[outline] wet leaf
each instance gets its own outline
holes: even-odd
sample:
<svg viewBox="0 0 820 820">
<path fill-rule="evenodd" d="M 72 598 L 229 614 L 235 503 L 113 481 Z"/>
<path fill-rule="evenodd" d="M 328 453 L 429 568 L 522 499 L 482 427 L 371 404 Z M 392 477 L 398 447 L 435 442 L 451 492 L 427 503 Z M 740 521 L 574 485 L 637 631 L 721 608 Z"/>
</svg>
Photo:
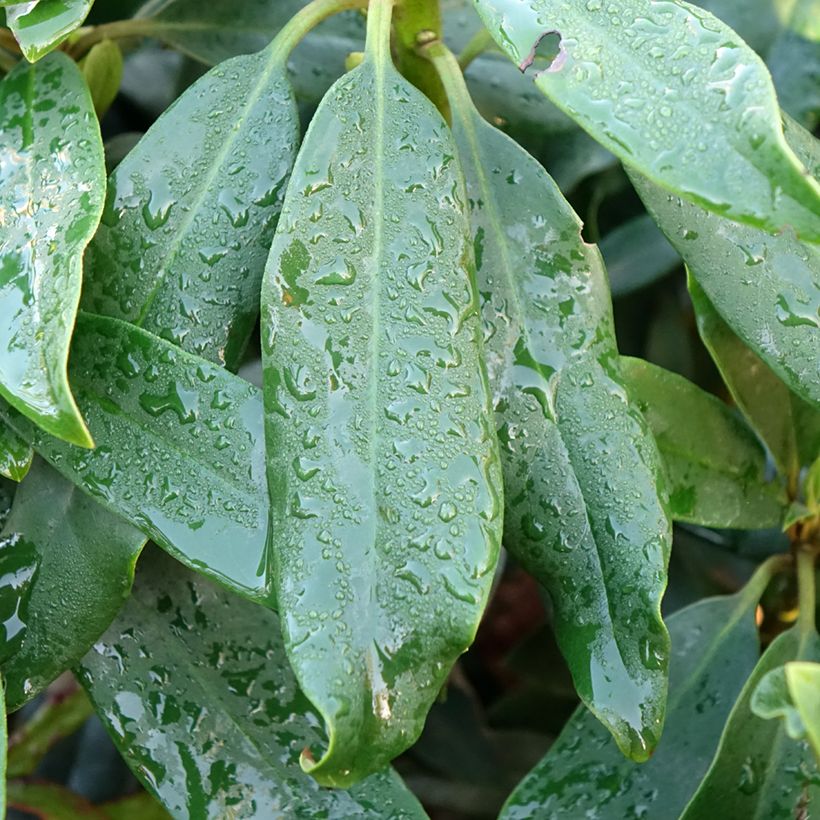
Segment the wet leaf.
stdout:
<svg viewBox="0 0 820 820">
<path fill-rule="evenodd" d="M 90 311 L 134 323 L 180 346 L 234 369 L 238 364 L 257 317 L 260 282 L 286 184 L 298 145 L 298 120 L 293 93 L 284 72 L 290 41 L 280 38 L 261 54 L 237 58 L 215 68 L 198 81 L 160 118 L 111 175 L 102 224 L 89 249 L 83 307 Z"/>
<path fill-rule="evenodd" d="M 751 707 L 752 694 L 766 674 L 788 662 L 796 660 L 820 660 L 820 639 L 813 630 L 803 630 L 795 627 L 780 636 L 770 645 L 746 683 L 729 717 L 714 759 L 704 779 L 682 816 L 682 820 L 711 820 L 716 817 L 794 818 L 805 810 L 810 817 L 820 800 L 820 775 L 807 743 L 789 740 L 783 722 L 767 720 L 755 715 Z"/>
<path fill-rule="evenodd" d="M 3 664 L 18 651 L 25 639 L 29 620 L 29 602 L 32 591 L 32 582 L 37 570 L 37 554 L 30 544 L 10 534 L 4 529 L 3 534 L 0 538 L 0 664 Z M 6 681 L 4 681 L 4 702 L 9 701 Z"/>
<path fill-rule="evenodd" d="M 780 483 L 765 481 L 766 453 L 751 429 L 721 401 L 680 376 L 639 359 L 623 358 L 622 371 L 632 398 L 641 409 L 653 433 L 663 458 L 670 485 L 670 507 L 673 518 L 709 527 L 745 529 L 757 529 L 779 526 L 789 502 Z"/>
<path fill-rule="evenodd" d="M 2 408 L 2 414 L 23 435 L 32 436 L 35 448 L 56 470 L 115 514 L 120 515 L 181 560 L 245 594 L 265 602 L 271 601 L 265 554 L 268 508 L 265 486 L 261 395 L 256 388 L 221 368 L 185 352 L 133 326 L 117 320 L 80 313 L 72 351 L 72 380 L 98 445 L 94 451 L 78 450 L 36 430 L 27 430 L 23 417 Z"/>
<path fill-rule="evenodd" d="M 820 453 L 820 408 L 809 404 L 793 393 L 763 361 L 735 335 L 717 312 L 696 280 L 690 274 L 689 287 L 700 334 L 738 405 L 769 448 L 781 472 L 792 480 L 798 473 L 801 465 L 810 464 Z"/>
<path fill-rule="evenodd" d="M 805 662 L 792 662 L 785 665 L 786 679 L 789 693 L 804 726 L 808 740 L 813 749 L 817 762 L 820 767 L 820 699 L 817 694 L 820 690 L 820 664 Z"/>
<path fill-rule="evenodd" d="M 141 561 L 133 594 L 115 623 L 84 659 L 78 674 L 129 767 L 176 818 L 260 817 L 421 818 L 425 813 L 394 772 L 378 773 L 349 791 L 322 789 L 299 768 L 300 750 L 321 744 L 320 720 L 298 688 L 286 657 L 276 614 L 241 600 L 155 551 Z M 226 762 L 224 749 L 230 749 L 231 762 Z"/>
<path fill-rule="evenodd" d="M 0 423 L 0 475 L 17 482 L 21 482 L 30 469 L 33 457 L 33 449 L 29 443 L 23 439 L 8 425 Z"/>
<path fill-rule="evenodd" d="M 542 761 L 524 779 L 509 798 L 501 814 L 502 820 L 599 816 L 615 818 L 639 816 L 677 818 L 709 766 L 719 740 L 721 729 L 741 688 L 758 659 L 759 650 L 754 610 L 771 574 L 764 570 L 742 591 L 734 595 L 706 599 L 673 614 L 667 621 L 672 643 L 668 710 L 664 734 L 651 760 L 639 766 L 620 755 L 607 734 L 587 711 L 579 708 Z"/>
<path fill-rule="evenodd" d="M 319 758 L 317 746 L 303 756 L 303 765 L 325 785 L 346 785 L 381 767 L 415 741 L 454 661 L 471 644 L 489 591 L 498 553 L 502 515 L 500 470 L 483 365 L 465 198 L 449 132 L 430 102 L 396 73 L 388 57 L 390 2 L 371 7 L 366 61 L 332 88 L 315 115 L 295 168 L 263 284 L 263 352 L 269 485 L 272 499 L 271 555 L 288 654 L 301 686 L 328 725 L 329 749 Z"/>
<path fill-rule="evenodd" d="M 83 23 L 92 5 L 93 0 L 27 0 L 23 2 L 14 2 L 6 8 L 6 23 L 14 34 L 26 58 L 31 62 L 36 62 L 55 48 Z M 99 191 L 103 189 L 97 185 Z"/>
<path fill-rule="evenodd" d="M 522 70 L 527 69 L 543 36 L 554 31 L 561 37 L 561 53 L 547 70 L 535 73 L 536 86 L 614 154 L 662 187 L 727 217 L 774 232 L 791 225 L 804 239 L 820 243 L 820 185 L 809 177 L 783 137 L 774 89 L 763 62 L 733 31 L 710 14 L 687 4 L 649 0 L 561 0 L 474 0 L 494 40 Z"/>
<path fill-rule="evenodd" d="M 756 229 L 739 225 L 666 193 L 643 177 L 630 173 L 632 181 L 654 219 L 684 259 L 698 283 L 728 324 L 792 389 L 808 401 L 820 402 L 820 249 L 799 242 L 788 228 L 776 237 Z M 787 134 L 794 149 L 813 171 L 820 168 L 820 153 L 813 137 L 790 120 L 786 120 Z"/>
<path fill-rule="evenodd" d="M 99 128 L 88 90 L 77 66 L 63 54 L 53 54 L 34 66 L 21 62 L 0 84 L 0 243 L 0 395 L 49 432 L 81 446 L 92 446 L 92 441 L 73 400 L 66 373 L 68 351 L 82 283 L 82 253 L 99 223 L 105 188 L 103 151 Z"/>
<path fill-rule="evenodd" d="M 26 627 L 13 653 L 2 663 L 2 673 L 6 680 L 8 708 L 16 709 L 39 693 L 61 673 L 79 660 L 110 623 L 129 593 L 136 561 L 146 539 L 142 533 L 95 503 L 38 458 L 19 490 L 0 537 L 0 562 L 17 561 L 26 556 L 26 572 L 36 572 L 25 594 L 21 594 L 16 574 L 7 573 L 0 577 L 0 599 L 17 597 L 22 614 L 17 616 Z"/>
<path fill-rule="evenodd" d="M 435 59 L 450 97 L 455 137 L 467 181 L 485 336 L 485 352 L 493 394 L 505 481 L 505 544 L 510 551 L 548 590 L 554 605 L 557 636 L 582 701 L 609 727 L 625 754 L 645 760 L 660 736 L 665 702 L 668 637 L 659 613 L 671 537 L 668 517 L 659 496 L 660 459 L 639 410 L 630 404 L 619 370 L 605 270 L 598 250 L 581 240 L 581 223 L 546 172 L 514 142 L 485 122 L 471 103 L 451 54 L 439 50 Z"/>
</svg>

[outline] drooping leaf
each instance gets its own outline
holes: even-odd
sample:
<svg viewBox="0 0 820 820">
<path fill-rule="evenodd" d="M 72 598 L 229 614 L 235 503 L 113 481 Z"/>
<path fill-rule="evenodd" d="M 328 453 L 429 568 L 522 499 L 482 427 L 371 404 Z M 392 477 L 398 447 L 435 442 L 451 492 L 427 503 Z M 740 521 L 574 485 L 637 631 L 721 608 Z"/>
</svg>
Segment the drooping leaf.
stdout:
<svg viewBox="0 0 820 820">
<path fill-rule="evenodd" d="M 528 820 L 532 818 L 578 818 L 588 816 L 623 818 L 634 816 L 677 818 L 711 763 L 724 723 L 737 696 L 758 659 L 759 647 L 753 611 L 772 573 L 765 568 L 738 594 L 704 600 L 671 615 L 667 621 L 672 643 L 668 710 L 664 736 L 649 762 L 637 765 L 618 753 L 607 734 L 586 710 L 578 709 L 546 756 L 515 789 L 502 811 L 501 820 Z"/>
<path fill-rule="evenodd" d="M 30 444 L 19 436 L 10 426 L 0 423 L 0 475 L 16 482 L 21 482 L 30 469 L 33 457 L 33 449 Z"/>
<path fill-rule="evenodd" d="M 775 461 L 783 474 L 793 480 L 802 464 L 810 464 L 820 453 L 820 409 L 807 403 L 793 393 L 761 359 L 736 336 L 717 312 L 696 279 L 689 275 L 689 290 L 695 310 L 699 332 L 717 365 L 736 402 L 772 452 Z"/>
<path fill-rule="evenodd" d="M 630 173 L 632 181 L 652 216 L 684 259 L 698 283 L 731 328 L 796 392 L 809 401 L 820 404 L 820 249 L 798 241 L 789 228 L 776 236 L 728 220 L 669 194 L 639 175 Z M 790 143 L 812 172 L 820 171 L 820 154 L 812 137 L 791 121 L 785 120 Z"/>
<path fill-rule="evenodd" d="M 656 487 L 661 468 L 655 446 L 636 407 L 630 406 L 619 370 L 606 275 L 598 250 L 582 242 L 580 221 L 544 170 L 515 143 L 485 122 L 472 105 L 451 54 L 438 47 L 434 58 L 450 97 L 454 132 L 467 182 L 484 323 L 485 351 L 494 398 L 505 480 L 505 542 L 508 549 L 549 590 L 555 609 L 557 638 L 582 700 L 609 728 L 626 754 L 645 760 L 660 735 L 665 699 L 668 638 L 659 613 L 670 539 L 669 524 Z"/>
<path fill-rule="evenodd" d="M 765 453 L 751 429 L 720 400 L 697 387 L 683 377 L 638 359 L 624 358 L 621 363 L 626 383 L 632 398 L 643 411 L 663 458 L 670 485 L 670 507 L 673 518 L 710 527 L 748 529 L 757 529 L 779 526 L 788 504 L 783 485 L 765 480 Z"/>
<path fill-rule="evenodd" d="M 31 436 L 35 449 L 61 474 L 108 509 L 126 519 L 181 560 L 245 594 L 269 603 L 271 599 L 265 549 L 269 505 L 265 488 L 261 396 L 256 388 L 221 368 L 119 320 L 80 313 L 72 353 L 72 381 L 98 445 L 94 451 L 81 451 L 26 425 L 24 418 L 4 407 L 0 411 L 22 436 Z"/>
<path fill-rule="evenodd" d="M 265 261 L 281 207 L 283 192 L 298 146 L 298 115 L 284 67 L 292 42 L 285 33 L 260 54 L 236 58 L 210 71 L 190 88 L 154 125 L 112 174 L 101 226 L 89 249 L 87 283 L 83 296 L 83 309 L 134 323 L 180 346 L 234 369 L 238 364 L 258 314 L 259 289 Z"/>
<path fill-rule="evenodd" d="M 807 743 L 794 741 L 787 737 L 783 722 L 761 718 L 752 711 L 751 704 L 753 693 L 766 674 L 788 662 L 796 660 L 820 660 L 820 639 L 815 632 L 794 627 L 774 640 L 760 660 L 745 685 L 728 719 L 715 756 L 706 775 L 682 816 L 682 820 L 712 820 L 716 817 L 789 818 L 812 815 L 820 803 L 820 774 Z"/>
<path fill-rule="evenodd" d="M 534 74 L 537 87 L 615 155 L 664 188 L 725 216 L 775 232 L 789 225 L 808 241 L 820 242 L 820 185 L 809 177 L 783 137 L 774 87 L 762 61 L 733 31 L 710 14 L 686 3 L 644 0 L 474 0 L 494 40 L 522 70 L 527 69 L 543 36 L 556 31 L 561 38 L 561 53 L 548 69 Z"/>
<path fill-rule="evenodd" d="M 78 674 L 111 735 L 134 773 L 176 818 L 324 817 L 341 819 L 365 817 L 418 818 L 426 816 L 394 772 L 377 773 L 349 791 L 322 789 L 299 768 L 300 751 L 321 743 L 320 720 L 298 688 L 285 654 L 277 615 L 239 599 L 155 551 L 141 561 L 134 592 L 116 621 L 83 661 Z M 225 761 L 225 749 L 230 750 L 231 762 Z"/>
<path fill-rule="evenodd" d="M 91 439 L 73 400 L 66 373 L 68 351 L 82 283 L 82 255 L 100 220 L 105 188 L 103 147 L 89 92 L 77 66 L 64 54 L 54 54 L 34 65 L 21 62 L 0 84 L 0 259 L 0 395 L 49 432 L 81 446 L 92 446 Z"/>
<path fill-rule="evenodd" d="M 6 9 L 6 23 L 14 34 L 27 60 L 35 62 L 54 49 L 82 24 L 87 16 L 94 0 L 28 0 L 9 4 Z"/>
<path fill-rule="evenodd" d="M 471 643 L 487 597 L 498 553 L 502 515 L 500 470 L 483 363 L 465 199 L 449 131 L 434 107 L 391 66 L 388 49 L 390 2 L 370 7 L 367 59 L 331 89 L 314 117 L 294 171 L 263 283 L 263 352 L 269 488 L 272 501 L 271 555 L 287 650 L 300 684 L 328 725 L 329 748 L 315 764 L 307 752 L 302 763 L 324 784 L 345 785 L 383 766 L 417 739 L 425 716 L 455 660 Z"/>
<path fill-rule="evenodd" d="M 820 664 L 805 662 L 791 662 L 786 665 L 786 678 L 789 694 L 799 714 L 806 731 L 806 735 L 813 749 L 817 762 L 820 767 L 820 696 Z"/>
<path fill-rule="evenodd" d="M 20 620 L 26 625 L 15 652 L 4 660 L 1 669 L 6 682 L 8 707 L 15 710 L 39 693 L 62 672 L 78 661 L 110 623 L 129 594 L 136 562 L 145 541 L 143 534 L 86 496 L 47 465 L 38 459 L 18 490 L 11 513 L 0 535 L 0 562 L 14 561 L 25 555 L 34 577 L 24 595 L 20 594 L 16 574 L 7 573 L 0 577 L 0 599 L 17 597 L 24 610 Z"/>
</svg>

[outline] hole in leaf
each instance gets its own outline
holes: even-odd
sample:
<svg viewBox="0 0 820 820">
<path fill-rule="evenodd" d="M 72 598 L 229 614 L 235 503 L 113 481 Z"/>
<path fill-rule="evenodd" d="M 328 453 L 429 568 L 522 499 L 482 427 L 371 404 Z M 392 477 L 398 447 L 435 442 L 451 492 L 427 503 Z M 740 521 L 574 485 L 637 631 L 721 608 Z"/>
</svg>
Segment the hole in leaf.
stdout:
<svg viewBox="0 0 820 820">
<path fill-rule="evenodd" d="M 538 37 L 528 55 L 519 65 L 519 69 L 524 73 L 533 65 L 539 72 L 546 71 L 558 71 L 565 61 L 565 53 L 562 43 L 562 38 L 559 32 L 554 30 L 548 30 Z"/>
</svg>

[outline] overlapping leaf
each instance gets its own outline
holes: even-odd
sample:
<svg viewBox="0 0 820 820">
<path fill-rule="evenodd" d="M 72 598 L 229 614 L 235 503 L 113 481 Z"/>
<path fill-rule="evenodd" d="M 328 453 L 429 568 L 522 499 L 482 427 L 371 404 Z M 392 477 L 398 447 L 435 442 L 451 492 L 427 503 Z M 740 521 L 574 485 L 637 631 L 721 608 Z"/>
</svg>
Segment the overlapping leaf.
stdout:
<svg viewBox="0 0 820 820">
<path fill-rule="evenodd" d="M 93 0 L 27 0 L 16 2 L 6 3 L 6 23 L 14 34 L 27 60 L 35 62 L 54 49 L 82 24 L 91 9 Z M 102 187 L 96 186 L 101 191 Z"/>
<path fill-rule="evenodd" d="M 660 464 L 655 446 L 636 407 L 630 406 L 619 369 L 605 269 L 597 249 L 581 241 L 581 223 L 546 172 L 509 138 L 487 124 L 472 105 L 451 54 L 438 47 L 436 59 L 450 97 L 455 137 L 467 180 L 485 332 L 485 346 L 504 466 L 506 503 L 505 542 L 508 548 L 549 590 L 555 609 L 557 636 L 582 699 L 610 729 L 625 753 L 644 760 L 660 737 L 665 700 L 668 638 L 659 613 L 670 540 L 669 522 L 659 495 Z"/>
<path fill-rule="evenodd" d="M 820 767 L 820 699 L 817 694 L 820 690 L 820 664 L 816 663 L 794 661 L 785 666 L 788 691 L 792 702 L 797 710 L 805 730 L 806 736 L 813 749 L 817 762 Z"/>
<path fill-rule="evenodd" d="M 269 485 L 271 497 L 274 574 L 288 653 L 301 686 L 328 724 L 329 748 L 314 764 L 308 752 L 303 763 L 324 784 L 346 785 L 377 769 L 412 744 L 453 663 L 473 639 L 490 586 L 498 552 L 502 516 L 499 466 L 481 354 L 479 317 L 471 281 L 471 248 L 465 200 L 450 134 L 434 107 L 395 71 L 388 56 L 390 2 L 370 7 L 367 59 L 333 87 L 317 111 L 297 162 L 268 264 L 263 292 L 263 352 Z"/>
<path fill-rule="evenodd" d="M 704 600 L 672 615 L 667 621 L 672 642 L 668 715 L 663 738 L 651 760 L 638 766 L 617 753 L 603 729 L 586 710 L 578 709 L 544 759 L 524 779 L 509 798 L 501 814 L 502 820 L 528 820 L 532 818 L 571 818 L 598 815 L 615 818 L 641 815 L 677 818 L 705 774 L 717 746 L 724 723 L 741 688 L 758 659 L 759 647 L 753 611 L 772 573 L 767 566 L 738 594 Z"/>
<path fill-rule="evenodd" d="M 272 612 L 246 603 L 156 552 L 142 559 L 133 594 L 117 620 L 82 662 L 79 675 L 122 753 L 145 785 L 178 818 L 322 817 L 340 820 L 351 818 L 420 818 L 426 815 L 394 772 L 377 773 L 349 791 L 322 789 L 299 768 L 299 752 L 322 742 L 318 717 L 298 688 L 285 655 L 278 619 Z"/>
<path fill-rule="evenodd" d="M 751 429 L 722 402 L 680 376 L 640 360 L 625 358 L 622 362 L 622 371 L 631 396 L 644 413 L 662 455 L 670 485 L 670 509 L 675 519 L 711 527 L 756 529 L 779 526 L 788 504 L 781 483 L 765 481 L 766 454 Z"/>
<path fill-rule="evenodd" d="M 632 181 L 654 219 L 684 259 L 698 283 L 727 323 L 794 391 L 809 401 L 820 404 L 820 250 L 799 241 L 789 228 L 776 236 L 736 223 L 668 194 L 645 178 L 631 172 Z M 786 132 L 792 146 L 814 175 L 820 168 L 820 156 L 815 139 L 788 118 Z"/>
<path fill-rule="evenodd" d="M 92 443 L 72 396 L 66 373 L 69 345 L 82 283 L 82 254 L 99 223 L 105 189 L 103 147 L 89 92 L 77 66 L 63 54 L 54 54 L 35 65 L 22 63 L 0 83 L 0 233 L 0 394 L 50 433 L 87 448 Z"/>
<path fill-rule="evenodd" d="M 0 475 L 17 482 L 22 481 L 28 472 L 33 458 L 33 449 L 30 444 L 22 438 L 9 426 L 5 424 L 0 424 Z"/>
<path fill-rule="evenodd" d="M 733 31 L 710 14 L 686 3 L 650 0 L 474 0 L 492 36 L 510 58 L 524 70 L 529 66 L 544 35 L 557 32 L 561 39 L 561 52 L 549 68 L 535 74 L 536 85 L 603 145 L 656 184 L 727 217 L 776 232 L 790 225 L 804 239 L 820 243 L 820 185 L 811 179 L 783 137 L 774 89 L 763 62 Z"/>
</svg>

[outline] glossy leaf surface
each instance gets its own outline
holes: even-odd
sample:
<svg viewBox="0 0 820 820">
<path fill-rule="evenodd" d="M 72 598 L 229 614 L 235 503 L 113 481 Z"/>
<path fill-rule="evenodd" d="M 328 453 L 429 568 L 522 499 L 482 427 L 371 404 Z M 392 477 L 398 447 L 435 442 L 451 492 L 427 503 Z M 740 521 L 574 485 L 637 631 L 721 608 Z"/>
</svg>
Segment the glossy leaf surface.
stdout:
<svg viewBox="0 0 820 820">
<path fill-rule="evenodd" d="M 93 0 L 28 0 L 8 5 L 6 11 L 6 23 L 14 34 L 27 60 L 35 62 L 54 49 L 82 24 L 90 10 Z"/>
<path fill-rule="evenodd" d="M 118 619 L 82 662 L 79 674 L 103 721 L 134 772 L 176 818 L 326 817 L 342 819 L 363 817 L 420 818 L 426 815 L 393 772 L 377 774 L 349 791 L 322 790 L 299 766 L 300 751 L 321 742 L 320 721 L 297 686 L 286 657 L 276 614 L 241 600 L 155 551 L 142 560 L 134 591 Z M 223 749 L 230 749 L 231 763 L 226 765 Z"/>
<path fill-rule="evenodd" d="M 270 603 L 265 555 L 268 509 L 265 487 L 261 395 L 252 385 L 135 327 L 113 319 L 81 314 L 72 351 L 72 376 L 78 398 L 96 438 L 97 448 L 87 453 L 34 430 L 26 431 L 21 417 L 2 410 L 22 435 L 32 435 L 35 449 L 63 475 L 103 505 L 139 527 L 143 533 L 187 563 L 250 596 Z"/>
<path fill-rule="evenodd" d="M 8 425 L 0 423 L 0 475 L 17 482 L 22 481 L 30 468 L 33 457 L 33 449 L 30 444 L 22 438 Z"/>
<path fill-rule="evenodd" d="M 813 630 L 801 632 L 795 627 L 780 636 L 770 645 L 746 683 L 728 719 L 715 757 L 706 776 L 682 816 L 682 820 L 704 820 L 717 817 L 788 818 L 799 817 L 801 810 L 811 815 L 820 803 L 820 775 L 807 743 L 794 741 L 787 737 L 783 722 L 763 719 L 753 713 L 750 703 L 754 692 L 765 675 L 791 660 L 820 660 L 820 639 Z"/>
<path fill-rule="evenodd" d="M 804 739 L 806 735 L 806 730 L 799 713 L 792 699 L 788 686 L 786 676 L 787 665 L 770 670 L 760 680 L 750 699 L 750 709 L 756 715 L 765 719 L 783 719 L 786 732 L 789 737 L 796 740 Z"/>
<path fill-rule="evenodd" d="M 105 187 L 103 151 L 99 128 L 87 87 L 77 66 L 63 54 L 52 55 L 34 66 L 22 62 L 0 84 L 0 232 L 0 394 L 50 433 L 84 447 L 93 444 L 74 402 L 66 375 L 69 345 L 81 290 L 83 252 L 97 227 L 101 215 Z"/>
<path fill-rule="evenodd" d="M 389 61 L 389 2 L 370 7 L 368 58 L 332 88 L 314 117 L 294 171 L 263 284 L 263 351 L 269 487 L 272 501 L 272 557 L 287 649 L 301 686 L 326 721 L 331 745 L 315 765 L 307 751 L 303 764 L 324 784 L 347 785 L 383 765 L 414 742 L 454 660 L 471 644 L 487 597 L 498 555 L 502 514 L 500 470 L 481 352 L 466 203 L 447 126 L 426 98 L 401 78 Z"/>
<path fill-rule="evenodd" d="M 485 122 L 469 100 L 450 55 L 435 57 L 450 97 L 454 131 L 468 187 L 485 338 L 485 352 L 492 387 L 505 481 L 505 545 L 548 590 L 555 608 L 557 638 L 582 700 L 608 726 L 625 753 L 644 760 L 656 743 L 663 721 L 669 640 L 659 614 L 670 539 L 669 522 L 659 496 L 660 458 L 638 410 L 631 406 L 620 376 L 605 269 L 597 249 L 582 242 L 580 221 L 544 170 L 514 142 Z"/>
<path fill-rule="evenodd" d="M 717 312 L 696 280 L 690 275 L 689 288 L 701 337 L 708 348 L 735 400 L 769 448 L 781 472 L 788 477 L 796 476 L 801 465 L 813 462 L 820 453 L 820 409 L 796 396 L 759 357 L 738 338 Z"/>
<path fill-rule="evenodd" d="M 786 665 L 786 680 L 789 693 L 804 725 L 809 742 L 812 747 L 817 761 L 820 767 L 820 696 L 820 664 L 805 662 L 791 662 Z"/>
<path fill-rule="evenodd" d="M 285 75 L 286 49 L 279 40 L 258 55 L 236 58 L 212 70 L 192 86 L 154 125 L 111 175 L 102 224 L 88 252 L 88 283 L 83 296 L 83 307 L 91 312 L 112 316 L 138 325 L 186 349 L 233 368 L 238 365 L 258 313 L 259 287 L 281 202 L 298 144 L 298 119 L 292 91 Z"/>
<path fill-rule="evenodd" d="M 820 249 L 799 242 L 789 229 L 776 237 L 754 228 L 742 226 L 669 194 L 633 172 L 631 179 L 652 216 L 681 255 L 699 284 L 728 324 L 792 389 L 807 400 L 820 404 Z M 794 123 L 787 121 L 787 133 L 793 146 L 815 175 L 820 167 L 820 156 L 814 138 Z"/>
<path fill-rule="evenodd" d="M 756 529 L 779 526 L 788 503 L 782 485 L 765 480 L 765 452 L 751 429 L 721 401 L 680 376 L 641 360 L 626 358 L 622 360 L 622 370 L 632 398 L 641 409 L 653 433 L 663 458 L 670 486 L 670 507 L 673 518 L 710 527 Z"/>
<path fill-rule="evenodd" d="M 660 186 L 725 216 L 776 232 L 789 224 L 805 239 L 820 243 L 820 185 L 809 177 L 783 137 L 775 91 L 763 62 L 733 31 L 710 14 L 689 4 L 655 0 L 560 0 L 474 0 L 494 40 L 523 71 L 529 66 L 539 43 L 546 33 L 557 32 L 561 38 L 561 53 L 547 70 L 535 73 L 535 85 L 608 149 Z"/>
<path fill-rule="evenodd" d="M 15 653 L 5 660 L 0 668 L 6 681 L 9 709 L 16 709 L 40 692 L 62 672 L 78 661 L 111 622 L 129 593 L 136 561 L 145 541 L 144 534 L 102 507 L 38 459 L 16 495 L 11 514 L 0 535 L 0 561 L 9 561 L 26 554 L 35 574 L 26 596 L 21 597 L 25 630 Z M 0 598 L 15 595 L 15 577 L 5 573 L 0 579 Z"/>
<path fill-rule="evenodd" d="M 759 648 L 753 613 L 768 578 L 759 576 L 737 595 L 710 598 L 673 614 L 667 621 L 672 642 L 668 713 L 663 737 L 651 761 L 638 765 L 626 759 L 614 748 L 608 735 L 586 710 L 578 709 L 544 759 L 533 769 L 514 791 L 501 814 L 502 820 L 520 820 L 596 816 L 617 818 L 635 816 L 677 818 L 709 766 L 731 707 L 758 658 Z"/>
</svg>

